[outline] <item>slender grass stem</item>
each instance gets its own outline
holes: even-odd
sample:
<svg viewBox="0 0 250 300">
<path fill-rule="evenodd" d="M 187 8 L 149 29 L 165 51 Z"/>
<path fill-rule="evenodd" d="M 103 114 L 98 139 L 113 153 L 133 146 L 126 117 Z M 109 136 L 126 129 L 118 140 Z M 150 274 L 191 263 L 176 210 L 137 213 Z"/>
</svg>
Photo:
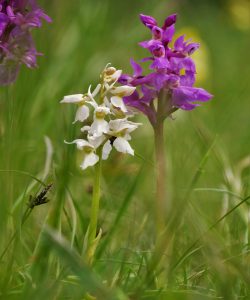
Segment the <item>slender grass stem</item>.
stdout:
<svg viewBox="0 0 250 300">
<path fill-rule="evenodd" d="M 7 252 L 12 243 L 15 239 L 18 233 L 18 230 L 16 230 L 11 237 L 5 248 L 1 254 L 0 256 L 0 260 L 1 262 L 3 258 Z M 21 226 L 23 226 L 23 225 L 30 215 L 32 211 L 32 209 L 28 207 L 27 208 L 24 213 L 21 221 Z"/>
<path fill-rule="evenodd" d="M 30 196 L 30 199 L 28 204 L 27 202 L 27 207 L 23 214 L 20 225 L 21 225 L 21 229 L 22 227 L 32 212 L 35 206 L 41 205 L 47 203 L 48 201 L 46 195 L 50 188 L 51 188 L 52 184 L 46 186 L 45 187 L 38 195 L 34 197 Z M 0 261 L 1 261 L 7 252 L 12 243 L 15 239 L 19 231 L 17 228 L 13 234 L 10 239 L 7 245 L 3 251 L 0 256 Z"/>
</svg>

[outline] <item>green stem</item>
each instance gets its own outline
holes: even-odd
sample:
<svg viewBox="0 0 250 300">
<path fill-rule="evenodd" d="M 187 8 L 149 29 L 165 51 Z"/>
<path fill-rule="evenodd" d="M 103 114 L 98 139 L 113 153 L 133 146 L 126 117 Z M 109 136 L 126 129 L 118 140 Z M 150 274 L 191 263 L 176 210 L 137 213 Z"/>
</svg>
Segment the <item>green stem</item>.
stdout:
<svg viewBox="0 0 250 300">
<path fill-rule="evenodd" d="M 99 155 L 100 159 L 96 165 L 95 168 L 94 181 L 93 190 L 92 203 L 90 221 L 88 234 L 87 253 L 87 259 L 90 264 L 92 262 L 95 250 L 95 245 L 94 245 L 97 234 L 97 224 L 99 211 L 100 195 L 100 189 L 101 169 L 101 155 Z"/>
<path fill-rule="evenodd" d="M 164 229 L 165 225 L 166 209 L 165 205 L 166 201 L 166 191 L 165 187 L 166 179 L 166 165 L 164 149 L 164 121 L 160 121 L 154 128 L 155 148 L 156 171 L 156 193 L 155 210 L 157 230 L 157 237 L 161 234 Z"/>
<path fill-rule="evenodd" d="M 157 230 L 157 240 L 165 228 L 166 212 L 167 214 L 166 207 L 167 202 L 166 199 L 166 163 L 165 154 L 164 131 L 164 122 L 167 116 L 167 111 L 169 103 L 169 98 L 167 93 L 163 90 L 159 95 L 158 102 L 157 100 L 156 122 L 153 127 L 154 129 L 155 154 L 156 168 L 156 192 L 155 211 Z"/>
</svg>

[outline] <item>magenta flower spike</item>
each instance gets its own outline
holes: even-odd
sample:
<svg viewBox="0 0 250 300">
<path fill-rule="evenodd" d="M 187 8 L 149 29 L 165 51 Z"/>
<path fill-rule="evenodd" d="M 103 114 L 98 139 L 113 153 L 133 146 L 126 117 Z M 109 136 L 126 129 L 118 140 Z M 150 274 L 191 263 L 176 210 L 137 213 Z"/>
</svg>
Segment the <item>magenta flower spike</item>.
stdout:
<svg viewBox="0 0 250 300">
<path fill-rule="evenodd" d="M 191 55 L 199 48 L 199 44 L 195 43 L 190 40 L 185 40 L 185 36 L 180 36 L 174 42 L 175 26 L 177 15 L 173 14 L 165 19 L 163 26 L 159 26 L 157 22 L 153 17 L 141 14 L 139 19 L 151 31 L 151 39 L 139 43 L 139 45 L 149 51 L 149 56 L 142 59 L 139 63 L 131 59 L 131 65 L 133 69 L 133 75 L 123 74 L 119 79 L 119 83 L 136 87 L 134 93 L 123 98 L 125 105 L 143 113 L 147 116 L 154 130 L 155 157 L 156 167 L 156 195 L 155 204 L 156 240 L 160 239 L 162 233 L 165 229 L 166 221 L 171 214 L 170 210 L 171 208 L 167 199 L 166 186 L 167 188 L 166 175 L 165 144 L 164 137 L 164 122 L 167 117 L 171 117 L 172 113 L 179 109 L 186 110 L 192 110 L 202 103 L 211 99 L 212 95 L 205 90 L 194 86 L 196 78 L 196 67 Z M 149 62 L 149 67 L 144 74 L 142 63 Z"/>
<path fill-rule="evenodd" d="M 42 55 L 41 53 L 37 52 L 34 42 L 31 35 L 31 28 L 38 28 L 42 26 L 42 19 L 47 22 L 51 22 L 51 18 L 45 14 L 41 8 L 39 8 L 35 0 L 0 0 L 0 85 L 7 85 L 12 83 L 15 81 L 21 65 L 24 64 L 29 68 L 34 68 L 37 66 L 36 57 Z"/>
<path fill-rule="evenodd" d="M 206 102 L 212 98 L 211 94 L 201 88 L 194 87 L 196 74 L 196 69 L 195 64 L 190 56 L 199 48 L 199 44 L 195 43 L 190 40 L 185 41 L 185 36 L 181 36 L 177 38 L 171 48 L 170 44 L 173 40 L 175 30 L 176 14 L 167 17 L 162 27 L 159 26 L 156 20 L 152 17 L 141 14 L 140 19 L 145 26 L 150 30 L 152 35 L 150 40 L 144 41 L 139 43 L 140 46 L 146 49 L 150 52 L 150 56 L 142 59 L 140 63 L 150 61 L 149 72 L 143 76 L 143 67 L 131 59 L 131 64 L 134 71 L 133 75 L 123 74 L 119 80 L 122 83 L 137 87 L 137 90 L 131 96 L 123 98 L 127 106 L 131 106 L 139 110 L 147 116 L 153 126 L 155 126 L 157 117 L 153 102 L 156 98 L 166 103 L 161 106 L 163 109 L 161 117 L 165 119 L 178 109 L 191 110 L 200 105 L 199 102 Z M 166 99 L 162 99 L 163 92 L 164 94 Z M 138 93 L 138 88 L 142 91 Z"/>
</svg>

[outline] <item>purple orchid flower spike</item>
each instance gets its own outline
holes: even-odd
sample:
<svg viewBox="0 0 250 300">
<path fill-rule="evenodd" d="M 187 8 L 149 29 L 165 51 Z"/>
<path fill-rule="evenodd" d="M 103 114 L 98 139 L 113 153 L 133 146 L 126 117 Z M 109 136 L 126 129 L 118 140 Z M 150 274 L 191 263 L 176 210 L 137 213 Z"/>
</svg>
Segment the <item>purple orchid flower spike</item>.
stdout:
<svg viewBox="0 0 250 300">
<path fill-rule="evenodd" d="M 137 91 L 128 97 L 123 98 L 126 104 L 135 108 L 144 113 L 149 119 L 153 126 L 156 126 L 157 120 L 157 111 L 154 105 L 154 100 L 158 99 L 158 101 L 165 104 L 160 106 L 162 107 L 161 118 L 165 119 L 178 109 L 191 110 L 200 105 L 198 102 L 204 102 L 210 100 L 213 96 L 201 88 L 194 87 L 196 76 L 196 69 L 195 64 L 190 56 L 198 49 L 200 45 L 190 40 L 185 41 L 185 36 L 178 37 L 173 44 L 173 48 L 168 44 L 172 42 L 175 31 L 175 26 L 177 15 L 174 14 L 166 18 L 162 27 L 159 27 L 157 22 L 153 17 L 141 14 L 140 19 L 145 26 L 150 29 L 152 36 L 150 40 L 144 41 L 139 43 L 140 46 L 146 49 L 150 52 L 151 56 L 142 59 L 141 63 L 148 61 L 152 62 L 149 66 L 149 73 L 143 76 L 143 69 L 141 65 L 131 59 L 131 65 L 134 71 L 132 75 L 125 74 L 118 80 L 122 83 L 137 87 Z"/>
<path fill-rule="evenodd" d="M 179 109 L 189 111 L 199 106 L 203 103 L 211 99 L 212 95 L 202 88 L 195 87 L 196 71 L 195 63 L 190 56 L 199 48 L 199 44 L 195 43 L 190 40 L 185 41 L 185 36 L 181 36 L 175 41 L 173 41 L 175 31 L 176 13 L 166 18 L 162 27 L 159 27 L 157 22 L 153 17 L 141 14 L 140 18 L 142 22 L 152 33 L 151 39 L 139 43 L 140 46 L 148 50 L 150 56 L 140 60 L 140 64 L 131 59 L 133 71 L 132 75 L 127 74 L 122 76 L 118 81 L 137 88 L 132 95 L 123 98 L 125 104 L 147 116 L 153 128 L 154 132 L 156 179 L 155 219 L 156 227 L 156 242 L 162 238 L 162 234 L 166 232 L 166 219 L 172 215 L 166 203 L 166 171 L 164 131 L 164 122 L 166 118 L 171 117 L 173 113 Z M 143 72 L 142 64 L 145 62 L 150 62 L 146 72 Z"/>
<path fill-rule="evenodd" d="M 12 83 L 15 81 L 21 65 L 24 64 L 30 68 L 34 68 L 37 66 L 36 57 L 41 55 L 41 53 L 37 52 L 31 34 L 31 29 L 41 27 L 42 25 L 42 19 L 48 22 L 52 21 L 50 17 L 46 15 L 42 9 L 38 7 L 36 0 L 2 0 L 0 3 L 0 85 L 7 85 Z"/>
</svg>

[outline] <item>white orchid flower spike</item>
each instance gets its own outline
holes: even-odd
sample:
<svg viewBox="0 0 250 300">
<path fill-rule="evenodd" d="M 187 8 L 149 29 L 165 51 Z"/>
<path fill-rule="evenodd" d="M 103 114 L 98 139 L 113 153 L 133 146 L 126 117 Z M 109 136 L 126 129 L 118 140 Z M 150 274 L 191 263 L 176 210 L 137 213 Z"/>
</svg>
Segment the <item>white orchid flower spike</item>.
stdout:
<svg viewBox="0 0 250 300">
<path fill-rule="evenodd" d="M 123 98 L 132 94 L 133 94 L 136 88 L 127 85 L 117 86 L 118 80 L 122 73 L 122 71 L 115 68 L 108 64 L 102 72 L 100 76 L 100 82 L 92 93 L 90 84 L 87 94 L 80 94 L 65 96 L 61 102 L 62 103 L 74 103 L 79 105 L 76 114 L 75 119 L 73 123 L 79 121 L 84 123 L 80 130 L 83 137 L 83 139 L 77 139 L 69 144 L 76 144 L 77 148 L 84 153 L 84 158 L 80 168 L 84 169 L 95 164 L 101 159 L 106 160 L 109 156 L 113 147 L 119 152 L 134 155 L 134 151 L 129 142 L 131 139 L 130 133 L 136 129 L 141 124 L 128 121 L 128 118 L 134 117 L 134 112 L 125 105 Z"/>
</svg>

